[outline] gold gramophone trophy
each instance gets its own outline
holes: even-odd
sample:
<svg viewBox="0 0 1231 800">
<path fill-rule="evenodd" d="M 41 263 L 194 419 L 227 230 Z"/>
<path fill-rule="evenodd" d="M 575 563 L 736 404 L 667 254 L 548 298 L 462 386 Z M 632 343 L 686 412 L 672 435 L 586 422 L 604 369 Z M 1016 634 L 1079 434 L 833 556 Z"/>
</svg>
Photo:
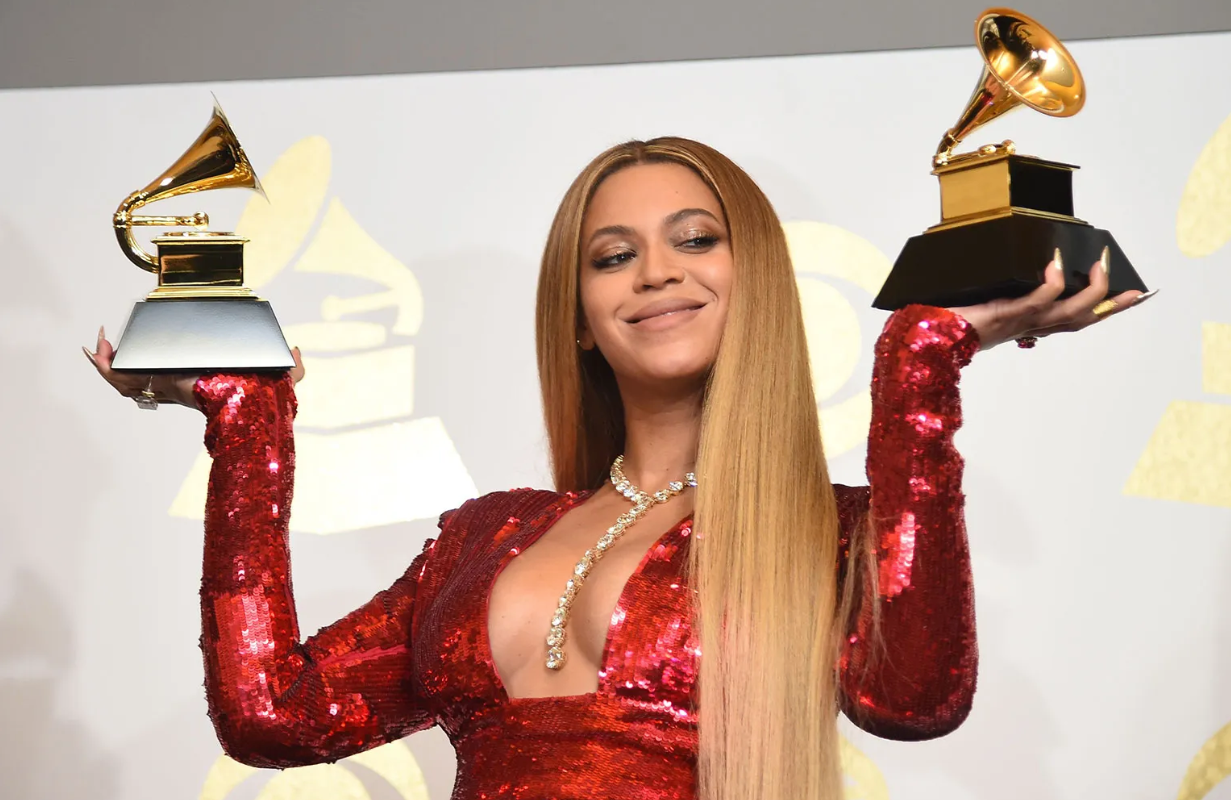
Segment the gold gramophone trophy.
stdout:
<svg viewBox="0 0 1231 800">
<path fill-rule="evenodd" d="M 1076 166 L 1019 154 L 1011 140 L 955 155 L 952 150 L 973 130 L 1015 108 L 1026 106 L 1051 116 L 1074 116 L 1085 103 L 1085 84 L 1076 64 L 1061 42 L 1035 21 L 1015 11 L 995 7 L 984 12 L 975 23 L 976 41 L 985 63 L 981 77 L 957 123 L 942 138 L 932 164 L 941 189 L 941 222 L 907 241 L 873 306 L 890 311 L 915 303 L 947 307 L 971 305 L 1002 297 L 1017 297 L 1028 293 L 1044 282 L 1044 271 L 1057 247 L 1061 251 L 1068 297 L 1087 286 L 1089 268 L 1098 261 L 1104 247 L 1111 251 L 1109 296 L 1146 287 L 1110 233 L 1073 216 L 1072 173 Z"/>
<path fill-rule="evenodd" d="M 181 195 L 224 188 L 247 188 L 264 195 L 260 182 L 216 100 L 213 113 L 203 132 L 173 165 L 142 189 L 131 194 L 119 205 L 113 220 L 117 237 L 128 258 L 140 268 L 158 274 L 158 287 L 135 306 L 118 343 L 111 367 L 119 371 L 174 372 L 218 370 L 281 370 L 293 367 L 293 359 L 271 306 L 243 285 L 243 245 L 247 240 L 232 233 L 205 230 L 209 220 L 204 212 L 185 216 L 144 216 L 133 213 L 148 203 Z M 153 256 L 139 245 L 132 234 L 134 226 L 191 227 L 192 231 L 170 232 L 152 239 L 159 252 Z"/>
</svg>

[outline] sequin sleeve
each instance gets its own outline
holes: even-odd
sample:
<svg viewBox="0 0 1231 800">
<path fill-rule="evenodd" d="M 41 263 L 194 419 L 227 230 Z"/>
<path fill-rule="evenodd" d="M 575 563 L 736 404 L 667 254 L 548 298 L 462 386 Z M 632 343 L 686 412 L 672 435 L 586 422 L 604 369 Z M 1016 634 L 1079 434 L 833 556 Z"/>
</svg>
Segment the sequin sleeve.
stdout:
<svg viewBox="0 0 1231 800">
<path fill-rule="evenodd" d="M 213 375 L 198 380 L 193 393 L 207 420 L 205 443 L 213 459 L 205 515 L 204 572 L 201 589 L 203 651 L 209 712 L 224 750 L 236 760 L 258 767 L 289 767 L 335 760 L 395 739 L 432 724 L 410 684 L 410 625 L 420 575 L 428 568 L 432 548 L 429 544 L 400 579 L 365 605 L 301 644 L 292 590 L 288 546 L 288 512 L 293 488 L 294 454 L 292 423 L 297 405 L 290 377 Z"/>
<path fill-rule="evenodd" d="M 950 733 L 964 721 L 971 707 L 978 670 L 972 583 L 961 486 L 963 462 L 954 445 L 954 434 L 962 422 L 958 388 L 959 373 L 978 348 L 977 334 L 962 317 L 942 309 L 913 305 L 892 315 L 877 343 L 872 387 L 873 413 L 867 461 L 871 503 L 866 515 L 853 512 L 852 497 L 839 497 L 841 514 L 848 524 L 869 524 L 877 580 L 861 582 L 862 597 L 840 660 L 843 711 L 860 727 L 885 738 L 916 741 Z"/>
</svg>

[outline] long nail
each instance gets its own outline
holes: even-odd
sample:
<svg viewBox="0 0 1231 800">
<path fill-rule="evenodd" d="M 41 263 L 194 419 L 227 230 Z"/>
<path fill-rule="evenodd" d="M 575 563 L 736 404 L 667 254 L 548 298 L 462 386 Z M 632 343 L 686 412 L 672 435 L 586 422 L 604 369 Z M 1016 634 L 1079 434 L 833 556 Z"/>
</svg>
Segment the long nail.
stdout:
<svg viewBox="0 0 1231 800">
<path fill-rule="evenodd" d="M 87 347 L 82 346 L 82 350 L 85 355 L 90 362 L 97 368 L 98 366 L 95 356 L 89 351 Z"/>
<path fill-rule="evenodd" d="M 1100 258 L 1100 264 L 1104 272 L 1105 276 L 1109 278 L 1110 266 L 1110 256 L 1109 247 L 1105 246 L 1102 251 Z"/>
<path fill-rule="evenodd" d="M 1053 261 L 1056 268 L 1062 274 L 1064 273 L 1064 269 L 1062 257 L 1060 249 L 1058 247 L 1054 249 Z"/>
<path fill-rule="evenodd" d="M 96 346 L 96 350 L 101 349 L 101 345 L 105 338 L 105 332 L 104 327 L 100 325 Z"/>
<path fill-rule="evenodd" d="M 1132 305 L 1135 306 L 1140 305 L 1157 294 L 1160 289 L 1155 289 L 1137 296 L 1134 300 Z"/>
</svg>

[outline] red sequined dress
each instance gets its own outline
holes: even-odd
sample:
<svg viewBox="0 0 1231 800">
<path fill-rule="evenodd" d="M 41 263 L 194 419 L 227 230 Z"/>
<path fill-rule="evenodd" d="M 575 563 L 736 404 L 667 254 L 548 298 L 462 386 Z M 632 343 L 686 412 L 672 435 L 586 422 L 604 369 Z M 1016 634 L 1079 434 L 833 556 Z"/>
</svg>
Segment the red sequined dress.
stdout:
<svg viewBox="0 0 1231 800">
<path fill-rule="evenodd" d="M 295 397 L 287 376 L 210 375 L 195 384 L 196 401 L 207 417 L 206 445 L 214 460 L 209 485 L 202 589 L 203 647 L 209 712 L 226 753 L 256 767 L 288 767 L 336 760 L 439 724 L 456 747 L 458 770 L 453 799 L 504 798 L 583 800 L 605 797 L 641 800 L 694 797 L 697 732 L 692 696 L 698 666 L 684 576 L 691 525 L 687 521 L 666 532 L 648 552 L 624 589 L 611 622 L 596 693 L 570 697 L 510 698 L 497 677 L 487 635 L 487 594 L 503 564 L 532 544 L 584 495 L 522 490 L 489 494 L 441 516 L 440 531 L 397 581 L 362 607 L 303 642 L 291 589 L 287 514 L 293 486 Z M 871 487 L 836 487 L 845 537 L 873 503 L 879 562 L 878 608 L 889 668 L 857 683 L 850 677 L 864 672 L 867 612 L 854 621 L 840 667 L 843 710 L 862 727 L 882 737 L 909 740 L 941 736 L 962 723 L 972 703 L 977 665 L 972 589 L 961 489 L 962 462 L 952 443 L 961 419 L 957 388 L 959 372 L 978 348 L 976 333 L 958 316 L 937 308 L 911 307 L 892 315 L 876 346 L 872 422 L 867 463 Z"/>
</svg>

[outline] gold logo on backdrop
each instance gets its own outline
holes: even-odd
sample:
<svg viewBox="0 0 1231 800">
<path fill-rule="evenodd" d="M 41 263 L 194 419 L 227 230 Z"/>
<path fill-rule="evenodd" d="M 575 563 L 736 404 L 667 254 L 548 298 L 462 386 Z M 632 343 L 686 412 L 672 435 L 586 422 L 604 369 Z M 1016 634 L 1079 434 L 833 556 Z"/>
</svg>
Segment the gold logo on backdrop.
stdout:
<svg viewBox="0 0 1231 800">
<path fill-rule="evenodd" d="M 1177 796 L 1177 800 L 1202 800 L 1224 779 L 1231 774 L 1231 724 L 1229 723 L 1207 741 L 1189 765 Z"/>
<path fill-rule="evenodd" d="M 328 534 L 429 518 L 476 495 L 476 487 L 438 416 L 413 418 L 415 349 L 408 339 L 418 332 L 424 316 L 423 294 L 413 272 L 371 238 L 336 197 L 325 203 L 331 168 L 330 146 L 323 137 L 308 137 L 289 148 L 262 178 L 270 202 L 249 202 L 236 229 L 250 240 L 245 253 L 249 285 L 256 290 L 274 278 L 299 254 L 292 271 L 362 280 L 377 288 L 366 294 L 322 297 L 319 322 L 283 326 L 288 341 L 302 349 L 308 376 L 297 388 L 299 411 L 296 423 L 297 475 L 290 527 L 297 532 Z M 199 455 L 170 509 L 171 515 L 201 520 L 211 459 L 205 452 Z M 368 319 L 373 312 L 392 312 L 392 323 Z M 299 252 L 320 215 L 314 238 Z"/>
<path fill-rule="evenodd" d="M 1202 389 L 1206 394 L 1219 396 L 1220 402 L 1174 401 L 1168 406 L 1125 488 L 1126 494 L 1231 508 L 1231 325 L 1206 320 L 1201 326 L 1202 358 Z M 1190 259 L 1210 256 L 1231 241 L 1231 117 L 1226 118 L 1204 149 L 1191 170 L 1177 213 L 1177 245 Z M 1231 723 L 1216 731 L 1191 761 L 1177 794 L 1178 800 L 1202 800 L 1231 773 Z"/>
<path fill-rule="evenodd" d="M 422 773 L 413 755 L 402 742 L 393 742 L 350 757 L 336 764 L 323 764 L 279 771 L 261 770 L 241 764 L 224 755 L 217 759 L 207 775 L 198 800 L 224 800 L 243 782 L 257 772 L 269 778 L 257 796 L 257 800 L 371 800 L 372 796 L 357 773 L 348 767 L 356 764 L 375 774 L 403 800 L 430 800 Z"/>
<path fill-rule="evenodd" d="M 840 756 L 843 775 L 845 800 L 889 800 L 889 791 L 883 775 L 873 761 L 853 745 L 844 735 L 840 740 Z"/>
<path fill-rule="evenodd" d="M 1168 406 L 1124 490 L 1126 494 L 1231 508 L 1231 402 L 1204 402 L 1176 400 Z M 1227 118 L 1206 146 L 1192 168 L 1177 214 L 1177 242 L 1181 251 L 1192 259 L 1211 255 L 1231 240 L 1231 117 Z M 1221 396 L 1231 400 L 1231 325 L 1209 321 L 1202 323 L 1203 392 Z"/>
<path fill-rule="evenodd" d="M 1203 150 L 1193 167 L 1181 199 L 1177 215 L 1177 240 L 1180 250 L 1189 258 L 1200 258 L 1212 254 L 1231 241 L 1231 115 L 1220 126 Z"/>
<path fill-rule="evenodd" d="M 891 261 L 871 243 L 841 227 L 813 221 L 796 221 L 783 224 L 797 281 L 806 329 L 814 390 L 821 407 L 821 426 L 826 455 L 831 459 L 864 443 L 870 427 L 872 405 L 869 385 L 861 380 L 853 394 L 840 399 L 841 391 L 849 384 L 863 352 L 858 313 L 847 298 L 825 278 L 836 278 L 852 284 L 867 293 L 869 301 L 876 295 L 891 269 Z"/>
<path fill-rule="evenodd" d="M 1165 411 L 1124 490 L 1125 494 L 1231 508 L 1231 325 L 1206 320 L 1201 328 L 1203 374 L 1202 387 L 1205 394 L 1220 396 L 1221 402 L 1173 401 Z M 1192 168 L 1177 214 L 1177 242 L 1182 253 L 1196 259 L 1214 253 L 1231 240 L 1231 117 L 1227 118 L 1206 146 Z"/>
</svg>

